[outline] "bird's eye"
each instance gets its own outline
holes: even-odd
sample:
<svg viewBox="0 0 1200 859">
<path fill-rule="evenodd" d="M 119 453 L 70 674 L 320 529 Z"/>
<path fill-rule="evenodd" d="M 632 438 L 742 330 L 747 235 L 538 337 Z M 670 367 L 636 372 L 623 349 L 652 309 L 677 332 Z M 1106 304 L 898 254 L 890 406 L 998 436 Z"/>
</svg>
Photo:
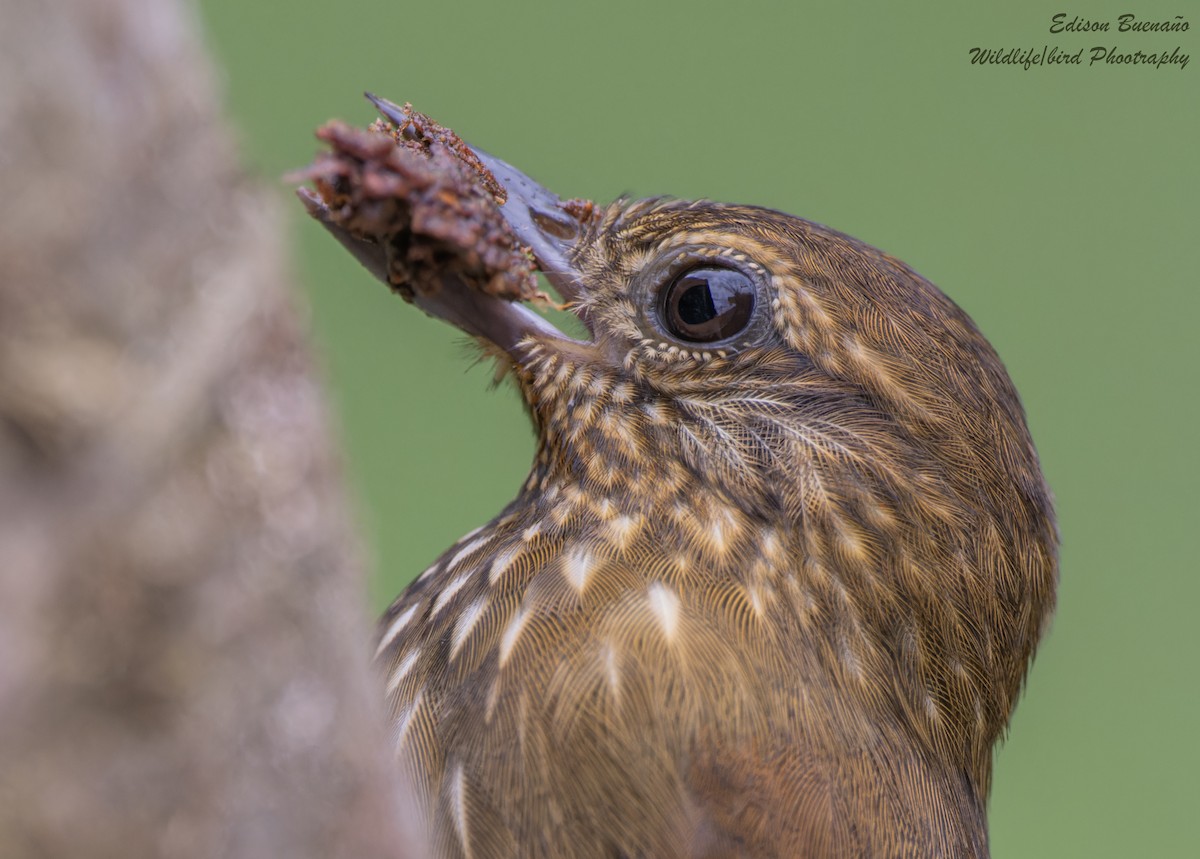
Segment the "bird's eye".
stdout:
<svg viewBox="0 0 1200 859">
<path fill-rule="evenodd" d="M 749 277 L 738 270 L 712 266 L 705 266 L 690 269 L 675 276 L 662 291 L 659 307 L 660 318 L 665 329 L 680 340 L 695 343 L 710 343 L 732 337 L 746 328 L 752 317 L 755 301 L 755 288 Z"/>
</svg>

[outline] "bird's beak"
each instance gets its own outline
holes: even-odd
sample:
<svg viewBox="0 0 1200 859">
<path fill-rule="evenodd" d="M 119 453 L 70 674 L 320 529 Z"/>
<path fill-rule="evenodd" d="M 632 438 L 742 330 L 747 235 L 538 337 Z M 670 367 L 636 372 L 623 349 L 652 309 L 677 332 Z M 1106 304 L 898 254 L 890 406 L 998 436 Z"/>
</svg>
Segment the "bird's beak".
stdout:
<svg viewBox="0 0 1200 859">
<path fill-rule="evenodd" d="M 504 189 L 507 198 L 499 206 L 501 214 L 520 242 L 531 250 L 538 267 L 568 305 L 576 304 L 582 293 L 582 282 L 574 262 L 574 255 L 584 225 L 579 216 L 565 205 L 559 197 L 511 165 L 473 146 L 468 147 Z M 454 278 L 447 278 L 443 289 L 433 295 L 416 295 L 413 302 L 430 314 L 446 320 L 469 333 L 486 338 L 515 357 L 514 349 L 521 340 L 530 335 L 576 343 L 528 307 L 481 293 Z M 385 118 L 401 127 L 410 121 L 403 108 L 388 100 L 368 93 L 367 97 Z"/>
<path fill-rule="evenodd" d="M 540 270 L 569 305 L 577 303 L 582 293 L 582 282 L 573 260 L 585 220 L 568 204 L 511 165 L 473 147 L 469 148 L 506 191 L 506 199 L 498 207 L 520 242 L 529 247 Z M 443 319 L 467 333 L 490 341 L 519 361 L 522 343 L 528 340 L 557 341 L 560 346 L 583 344 L 568 337 L 528 306 L 501 298 L 473 287 L 449 271 L 442 276 L 439 289 L 414 294 L 411 301 L 428 314 Z M 390 285 L 385 252 L 377 242 L 358 237 L 334 221 L 321 197 L 305 187 L 296 192 L 310 213 L 377 278 Z M 409 120 L 403 109 L 390 101 L 368 94 L 369 98 L 383 116 L 402 128 Z"/>
<path fill-rule="evenodd" d="M 582 284 L 574 262 L 574 256 L 583 226 L 577 216 L 568 211 L 559 197 L 511 165 L 471 145 L 471 150 L 488 169 L 507 193 L 507 199 L 500 207 L 501 213 L 520 241 L 531 249 L 540 269 L 565 302 L 577 302 L 582 295 Z"/>
</svg>

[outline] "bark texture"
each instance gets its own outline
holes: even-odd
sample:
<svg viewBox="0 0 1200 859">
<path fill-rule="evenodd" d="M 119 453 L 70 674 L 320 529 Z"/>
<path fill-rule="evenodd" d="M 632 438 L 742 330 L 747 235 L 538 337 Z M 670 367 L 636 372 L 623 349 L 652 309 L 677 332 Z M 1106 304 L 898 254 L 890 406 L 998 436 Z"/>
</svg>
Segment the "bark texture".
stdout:
<svg viewBox="0 0 1200 859">
<path fill-rule="evenodd" d="M 180 0 L 0 0 L 0 447 L 0 857 L 383 857 L 396 855 L 396 798 L 368 660 L 369 629 L 361 571 L 319 387 L 288 286 L 278 201 L 239 172 L 190 5 Z"/>
</svg>

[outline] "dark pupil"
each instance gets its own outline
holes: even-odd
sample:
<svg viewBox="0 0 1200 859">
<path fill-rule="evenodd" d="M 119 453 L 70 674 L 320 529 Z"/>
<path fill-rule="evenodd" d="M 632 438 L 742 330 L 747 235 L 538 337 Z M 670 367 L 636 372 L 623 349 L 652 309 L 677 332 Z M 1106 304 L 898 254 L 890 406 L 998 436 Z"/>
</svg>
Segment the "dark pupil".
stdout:
<svg viewBox="0 0 1200 859">
<path fill-rule="evenodd" d="M 707 343 L 731 337 L 746 327 L 752 314 L 754 303 L 754 288 L 748 277 L 737 270 L 713 267 L 693 269 L 679 276 L 671 282 L 664 296 L 664 324 L 668 331 L 682 340 Z"/>
</svg>

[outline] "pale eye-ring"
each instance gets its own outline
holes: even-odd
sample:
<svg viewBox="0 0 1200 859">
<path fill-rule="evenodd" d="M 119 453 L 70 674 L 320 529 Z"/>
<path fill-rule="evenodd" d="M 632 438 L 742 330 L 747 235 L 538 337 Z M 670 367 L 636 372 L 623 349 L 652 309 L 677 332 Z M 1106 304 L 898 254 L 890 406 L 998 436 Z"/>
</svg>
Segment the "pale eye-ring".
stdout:
<svg viewBox="0 0 1200 859">
<path fill-rule="evenodd" d="M 711 343 L 732 337 L 743 331 L 752 320 L 756 297 L 755 285 L 747 275 L 736 269 L 717 266 L 703 265 L 680 272 L 667 282 L 661 290 L 657 308 L 660 322 L 667 332 L 682 341 L 694 343 Z"/>
</svg>

